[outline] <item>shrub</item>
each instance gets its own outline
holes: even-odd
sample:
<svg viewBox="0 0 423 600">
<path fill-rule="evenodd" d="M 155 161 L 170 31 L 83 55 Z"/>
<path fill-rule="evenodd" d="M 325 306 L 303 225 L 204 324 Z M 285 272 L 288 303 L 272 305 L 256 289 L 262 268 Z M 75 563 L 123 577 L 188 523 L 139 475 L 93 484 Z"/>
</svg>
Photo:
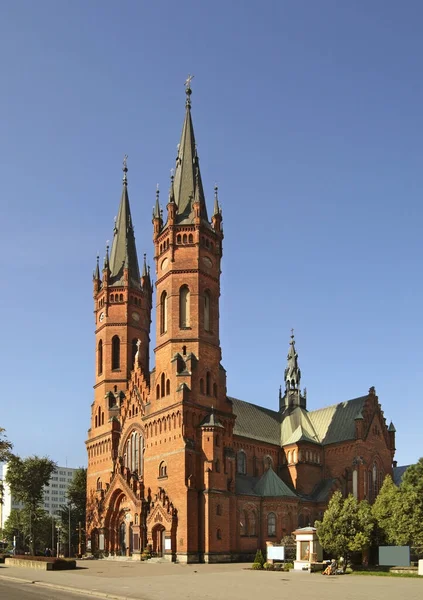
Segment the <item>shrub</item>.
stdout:
<svg viewBox="0 0 423 600">
<path fill-rule="evenodd" d="M 293 563 L 289 562 L 285 562 L 284 565 L 283 570 L 286 571 L 292 570 L 294 567 Z"/>
<path fill-rule="evenodd" d="M 254 563 L 258 563 L 262 566 L 264 565 L 265 561 L 261 550 L 259 549 L 258 549 L 255 556 Z"/>
<path fill-rule="evenodd" d="M 274 570 L 274 566 L 273 564 L 269 562 L 265 562 L 263 566 L 264 569 L 267 570 Z"/>
<path fill-rule="evenodd" d="M 262 564 L 258 562 L 254 562 L 252 565 L 252 569 L 255 570 L 262 570 L 263 568 Z"/>
</svg>

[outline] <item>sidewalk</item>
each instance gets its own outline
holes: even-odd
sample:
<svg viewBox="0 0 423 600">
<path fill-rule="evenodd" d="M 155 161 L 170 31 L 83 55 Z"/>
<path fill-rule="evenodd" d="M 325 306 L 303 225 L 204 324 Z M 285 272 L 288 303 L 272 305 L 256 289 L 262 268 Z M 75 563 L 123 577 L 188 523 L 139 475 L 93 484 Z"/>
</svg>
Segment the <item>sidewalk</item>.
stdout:
<svg viewBox="0 0 423 600">
<path fill-rule="evenodd" d="M 260 572 L 248 570 L 249 564 L 189 565 L 131 562 L 116 562 L 105 560 L 78 561 L 78 570 L 50 572 L 0 565 L 0 578 L 16 578 L 20 580 L 67 590 L 83 592 L 87 595 L 118 600 L 261 600 L 278 600 L 282 597 L 293 597 L 297 600 L 337 600 L 341 597 L 345 600 L 395 600 L 400 597 L 409 600 L 420 600 L 423 596 L 423 580 L 380 577 L 343 576 L 327 578 L 318 574 L 273 572 Z"/>
</svg>

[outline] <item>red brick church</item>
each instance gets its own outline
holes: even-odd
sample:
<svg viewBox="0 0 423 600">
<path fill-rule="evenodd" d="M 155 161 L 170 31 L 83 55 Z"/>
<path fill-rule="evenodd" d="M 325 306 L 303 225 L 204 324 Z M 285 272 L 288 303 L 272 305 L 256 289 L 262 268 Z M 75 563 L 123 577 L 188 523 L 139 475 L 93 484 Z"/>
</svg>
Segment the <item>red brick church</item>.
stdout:
<svg viewBox="0 0 423 600">
<path fill-rule="evenodd" d="M 96 349 L 96 374 L 90 427 L 86 444 L 88 455 L 88 537 L 91 549 L 111 554 L 139 556 L 148 546 L 157 554 L 183 562 L 243 560 L 249 557 L 268 540 L 277 539 L 320 518 L 334 489 L 372 500 L 378 492 L 385 474 L 391 473 L 395 446 L 395 428 L 386 424 L 374 387 L 363 396 L 309 413 L 305 391 L 300 390 L 300 372 L 294 338 L 290 342 L 283 390 L 279 394 L 279 410 L 272 410 L 228 396 L 219 335 L 220 278 L 223 243 L 222 214 L 216 187 L 210 219 L 202 182 L 191 114 L 191 87 L 186 83 L 186 110 L 176 164 L 165 211 L 161 210 L 158 191 L 152 219 L 156 288 L 155 296 L 145 256 L 140 273 L 129 201 L 126 160 L 124 164 L 123 188 L 111 249 L 107 251 L 102 272 L 98 263 L 93 278 Z M 150 327 L 154 298 L 156 314 L 155 366 L 150 370 Z"/>
</svg>

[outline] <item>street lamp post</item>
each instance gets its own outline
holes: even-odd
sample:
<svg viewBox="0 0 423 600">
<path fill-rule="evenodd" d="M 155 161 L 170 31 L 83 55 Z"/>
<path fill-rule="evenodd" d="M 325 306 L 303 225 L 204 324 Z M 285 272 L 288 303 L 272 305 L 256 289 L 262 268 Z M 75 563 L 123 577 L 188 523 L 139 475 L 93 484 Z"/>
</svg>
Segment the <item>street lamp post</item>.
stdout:
<svg viewBox="0 0 423 600">
<path fill-rule="evenodd" d="M 60 540 L 61 526 L 60 524 L 56 526 L 57 532 L 57 552 L 56 556 L 59 557 L 60 551 Z"/>
<path fill-rule="evenodd" d="M 70 501 L 69 503 L 68 523 L 68 556 L 70 559 L 71 555 L 71 507 L 72 503 Z"/>
</svg>

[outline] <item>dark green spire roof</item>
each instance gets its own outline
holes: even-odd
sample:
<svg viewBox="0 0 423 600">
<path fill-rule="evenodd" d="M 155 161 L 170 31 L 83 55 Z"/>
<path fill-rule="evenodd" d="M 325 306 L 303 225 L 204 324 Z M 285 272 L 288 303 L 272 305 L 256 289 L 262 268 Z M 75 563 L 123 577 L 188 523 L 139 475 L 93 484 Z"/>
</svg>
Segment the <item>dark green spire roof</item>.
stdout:
<svg viewBox="0 0 423 600">
<path fill-rule="evenodd" d="M 201 218 L 208 221 L 207 211 L 199 166 L 199 163 L 191 115 L 191 102 L 190 97 L 192 92 L 190 86 L 190 78 L 186 85 L 186 112 L 177 156 L 174 180 L 173 184 L 175 201 L 178 207 L 177 214 L 177 222 L 182 223 L 190 223 L 194 222 L 193 202 L 195 197 L 200 201 L 201 211 Z"/>
<path fill-rule="evenodd" d="M 127 185 L 127 169 L 125 156 L 123 169 L 124 173 L 123 180 L 123 186 L 118 215 L 116 220 L 110 258 L 110 285 L 120 286 L 124 284 L 124 268 L 128 269 L 128 281 L 130 286 L 137 288 L 141 288 L 140 277 L 134 232 L 131 215 Z"/>
</svg>

